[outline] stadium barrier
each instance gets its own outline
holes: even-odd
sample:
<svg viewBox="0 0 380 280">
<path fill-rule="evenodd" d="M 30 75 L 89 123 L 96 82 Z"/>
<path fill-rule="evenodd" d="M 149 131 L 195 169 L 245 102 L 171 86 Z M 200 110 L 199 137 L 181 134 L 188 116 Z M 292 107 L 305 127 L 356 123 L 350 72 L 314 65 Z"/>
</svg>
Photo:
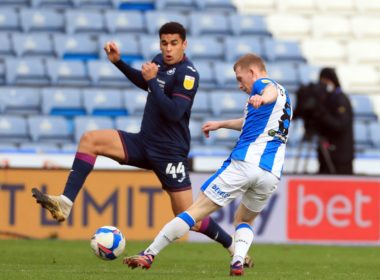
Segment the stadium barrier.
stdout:
<svg viewBox="0 0 380 280">
<path fill-rule="evenodd" d="M 60 193 L 67 176 L 67 170 L 15 169 L 1 169 L 0 174 L 0 238 L 15 237 L 20 236 L 34 238 L 89 239 L 97 227 L 104 225 L 114 225 L 120 228 L 129 240 L 152 240 L 163 225 L 173 217 L 168 196 L 161 190 L 160 183 L 152 172 L 133 170 L 95 170 L 88 178 L 83 190 L 79 195 L 68 222 L 57 224 L 46 211 L 36 205 L 31 195 L 31 187 L 37 187 L 49 193 Z M 380 245 L 380 178 L 360 177 L 291 176 L 290 176 L 284 176 L 276 192 L 261 215 L 254 224 L 255 242 L 269 243 L 362 244 Z M 213 214 L 214 219 L 232 233 L 234 212 L 238 202 L 237 201 Z M 207 173 L 191 173 L 195 196 L 201 184 L 211 175 Z M 208 240 L 198 233 L 190 233 L 185 240 L 202 241 Z"/>
</svg>

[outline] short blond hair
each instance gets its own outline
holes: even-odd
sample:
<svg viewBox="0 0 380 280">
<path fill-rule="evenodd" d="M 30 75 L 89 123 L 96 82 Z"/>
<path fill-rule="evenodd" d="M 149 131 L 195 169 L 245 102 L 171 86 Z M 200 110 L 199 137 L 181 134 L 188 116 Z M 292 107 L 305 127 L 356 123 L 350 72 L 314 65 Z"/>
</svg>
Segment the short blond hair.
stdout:
<svg viewBox="0 0 380 280">
<path fill-rule="evenodd" d="M 234 65 L 233 69 L 236 71 L 236 68 L 239 67 L 246 69 L 250 67 L 251 66 L 256 66 L 259 70 L 260 71 L 265 71 L 266 73 L 266 67 L 264 62 L 262 58 L 259 56 L 255 54 L 251 53 L 247 54 L 246 54 L 239 58 Z"/>
</svg>

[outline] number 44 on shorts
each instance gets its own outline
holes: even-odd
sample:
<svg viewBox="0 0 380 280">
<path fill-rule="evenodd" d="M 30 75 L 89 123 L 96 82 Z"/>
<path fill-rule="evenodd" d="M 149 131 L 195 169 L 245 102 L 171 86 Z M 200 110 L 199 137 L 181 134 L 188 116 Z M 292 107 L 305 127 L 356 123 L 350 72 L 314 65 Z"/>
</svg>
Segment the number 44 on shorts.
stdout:
<svg viewBox="0 0 380 280">
<path fill-rule="evenodd" d="M 185 167 L 182 162 L 179 162 L 177 165 L 172 163 L 168 163 L 166 169 L 166 174 L 171 174 L 173 178 L 173 179 L 177 179 L 177 177 L 181 177 L 180 178 L 178 181 L 178 182 L 182 182 L 185 178 L 186 176 Z"/>
</svg>

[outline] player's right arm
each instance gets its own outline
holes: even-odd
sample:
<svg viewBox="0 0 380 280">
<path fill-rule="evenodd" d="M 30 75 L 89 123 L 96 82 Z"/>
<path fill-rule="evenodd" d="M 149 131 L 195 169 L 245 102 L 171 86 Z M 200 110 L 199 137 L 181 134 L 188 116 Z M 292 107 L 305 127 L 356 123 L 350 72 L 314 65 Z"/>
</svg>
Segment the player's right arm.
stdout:
<svg viewBox="0 0 380 280">
<path fill-rule="evenodd" d="M 148 85 L 144 78 L 139 70 L 133 68 L 124 62 L 121 58 L 119 49 L 115 42 L 107 42 L 104 47 L 104 49 L 106 53 L 108 58 L 126 77 L 134 84 L 138 87 L 146 91 L 148 89 Z"/>
<path fill-rule="evenodd" d="M 209 136 L 209 132 L 211 131 L 214 131 L 218 129 L 223 128 L 232 129 L 240 131 L 242 128 L 244 120 L 244 118 L 240 118 L 238 119 L 234 119 L 218 121 L 209 121 L 205 123 L 202 127 L 202 130 L 205 135 L 208 139 Z"/>
</svg>

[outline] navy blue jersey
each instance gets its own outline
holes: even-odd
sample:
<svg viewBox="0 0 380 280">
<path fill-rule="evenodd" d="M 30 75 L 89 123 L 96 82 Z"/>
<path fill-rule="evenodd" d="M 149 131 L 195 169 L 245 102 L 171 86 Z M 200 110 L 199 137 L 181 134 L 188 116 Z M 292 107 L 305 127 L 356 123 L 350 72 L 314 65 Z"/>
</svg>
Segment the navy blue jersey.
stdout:
<svg viewBox="0 0 380 280">
<path fill-rule="evenodd" d="M 136 85 L 143 89 L 148 91 L 148 95 L 143 117 L 141 128 L 141 134 L 148 154 L 151 156 L 165 159 L 174 155 L 182 156 L 187 156 L 190 148 L 190 138 L 189 123 L 193 101 L 199 84 L 199 74 L 189 59 L 185 56 L 181 62 L 173 65 L 165 65 L 161 54 L 158 54 L 152 61 L 158 65 L 159 69 L 157 77 L 146 82 L 142 77 L 141 72 L 128 66 L 121 61 L 114 64 Z"/>
</svg>

